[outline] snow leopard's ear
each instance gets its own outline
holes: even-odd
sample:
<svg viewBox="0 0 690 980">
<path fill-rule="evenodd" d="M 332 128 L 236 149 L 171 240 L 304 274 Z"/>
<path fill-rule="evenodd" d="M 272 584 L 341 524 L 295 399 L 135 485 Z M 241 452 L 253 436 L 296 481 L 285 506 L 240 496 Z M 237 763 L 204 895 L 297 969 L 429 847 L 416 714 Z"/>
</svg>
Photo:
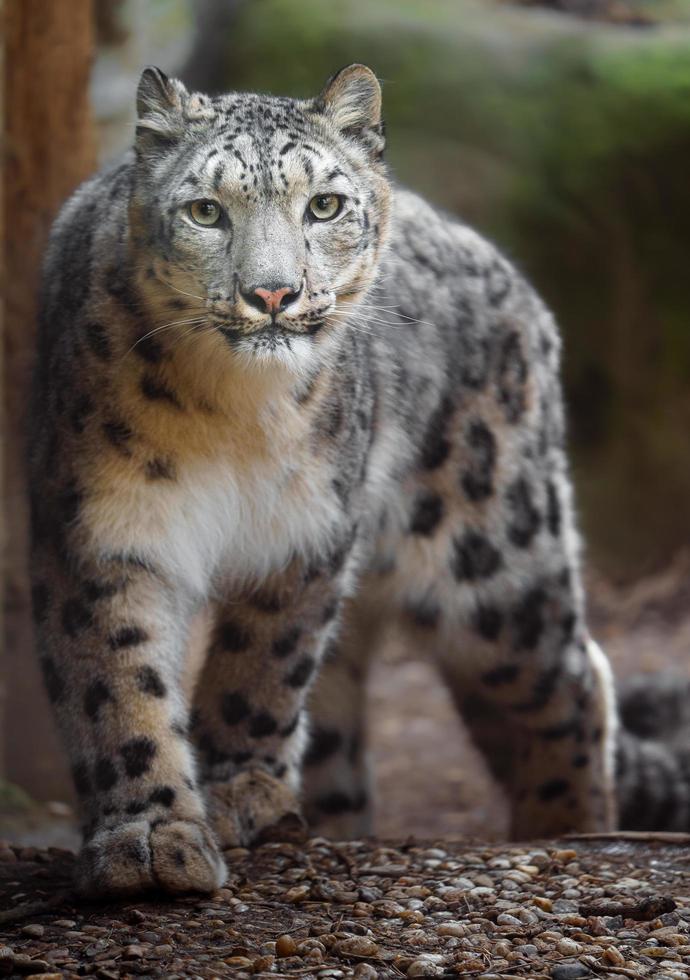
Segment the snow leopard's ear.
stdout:
<svg viewBox="0 0 690 980">
<path fill-rule="evenodd" d="M 139 124 L 153 130 L 176 124 L 182 117 L 184 103 L 189 94 L 183 83 L 176 79 L 171 79 L 157 67 L 147 66 L 143 71 L 138 84 L 136 101 Z"/>
<path fill-rule="evenodd" d="M 211 101 L 206 95 L 189 92 L 181 81 L 169 78 L 158 68 L 148 66 L 142 73 L 137 90 L 137 110 L 136 147 L 144 154 L 151 153 L 169 146 L 184 135 L 190 125 L 206 123 L 214 119 L 216 114 Z"/>
<path fill-rule="evenodd" d="M 139 81 L 136 100 L 137 110 L 136 144 L 139 149 L 150 152 L 170 144 L 182 135 L 184 128 L 183 107 L 188 94 L 183 84 L 177 80 L 171 80 L 158 68 L 150 66 L 144 69 Z"/>
<path fill-rule="evenodd" d="M 361 64 L 350 64 L 331 77 L 315 103 L 317 110 L 327 114 L 335 127 L 340 131 L 363 142 L 374 157 L 381 157 L 385 144 L 383 123 L 381 117 L 381 90 L 378 80 L 371 69 Z"/>
</svg>

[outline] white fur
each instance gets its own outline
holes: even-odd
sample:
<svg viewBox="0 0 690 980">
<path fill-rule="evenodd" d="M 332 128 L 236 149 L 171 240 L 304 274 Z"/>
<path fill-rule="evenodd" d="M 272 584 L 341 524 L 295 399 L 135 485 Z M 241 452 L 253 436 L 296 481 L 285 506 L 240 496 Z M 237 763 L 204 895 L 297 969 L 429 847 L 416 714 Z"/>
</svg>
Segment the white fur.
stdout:
<svg viewBox="0 0 690 980">
<path fill-rule="evenodd" d="M 590 637 L 587 643 L 587 654 L 597 681 L 594 688 L 601 700 L 600 716 L 603 720 L 604 728 L 602 742 L 604 751 L 603 756 L 604 784 L 609 793 L 608 804 L 612 812 L 615 807 L 613 789 L 616 784 L 616 748 L 618 741 L 619 721 L 614 678 L 610 661 L 597 643 Z M 609 820 L 612 826 L 616 821 L 616 815 L 610 811 Z"/>
<path fill-rule="evenodd" d="M 228 459 L 180 468 L 177 480 L 169 485 L 158 484 L 153 487 L 131 483 L 122 488 L 103 514 L 103 501 L 95 501 L 84 516 L 101 555 L 130 551 L 149 561 L 196 598 L 209 597 L 216 582 L 226 579 L 238 580 L 259 579 L 286 564 L 294 554 L 311 555 L 322 554 L 342 524 L 340 506 L 323 473 L 313 470 L 313 478 L 305 478 L 303 462 L 287 458 L 253 466 L 249 471 L 238 471 Z"/>
</svg>

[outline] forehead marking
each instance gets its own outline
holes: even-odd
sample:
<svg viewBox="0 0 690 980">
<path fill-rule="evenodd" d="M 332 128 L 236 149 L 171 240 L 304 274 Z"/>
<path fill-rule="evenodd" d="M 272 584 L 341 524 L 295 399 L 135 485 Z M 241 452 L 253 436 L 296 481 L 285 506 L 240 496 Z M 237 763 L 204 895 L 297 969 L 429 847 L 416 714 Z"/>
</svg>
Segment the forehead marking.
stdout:
<svg viewBox="0 0 690 980">
<path fill-rule="evenodd" d="M 301 160 L 304 170 L 309 180 L 313 180 L 314 172 L 313 166 L 306 156 L 302 155 Z"/>
<path fill-rule="evenodd" d="M 215 168 L 212 183 L 215 190 L 219 189 L 225 174 L 225 169 L 223 163 L 219 162 Z"/>
</svg>

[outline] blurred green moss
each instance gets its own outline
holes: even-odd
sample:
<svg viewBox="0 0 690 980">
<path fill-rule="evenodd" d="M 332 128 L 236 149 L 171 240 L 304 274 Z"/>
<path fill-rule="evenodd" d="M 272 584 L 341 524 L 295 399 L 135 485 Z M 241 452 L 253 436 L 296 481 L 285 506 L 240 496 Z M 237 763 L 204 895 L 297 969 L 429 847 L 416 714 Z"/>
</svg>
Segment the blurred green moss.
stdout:
<svg viewBox="0 0 690 980">
<path fill-rule="evenodd" d="M 19 786 L 3 779 L 0 779 L 0 814 L 4 815 L 11 814 L 23 814 L 33 809 L 36 805 L 29 795 Z"/>
</svg>

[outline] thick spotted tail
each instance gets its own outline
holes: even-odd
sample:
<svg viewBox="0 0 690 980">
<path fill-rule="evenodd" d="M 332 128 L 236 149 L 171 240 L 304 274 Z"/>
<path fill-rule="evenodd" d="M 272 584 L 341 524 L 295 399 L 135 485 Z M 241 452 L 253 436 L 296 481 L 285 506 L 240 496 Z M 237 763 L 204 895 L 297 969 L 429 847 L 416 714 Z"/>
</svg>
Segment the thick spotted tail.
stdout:
<svg viewBox="0 0 690 980">
<path fill-rule="evenodd" d="M 621 685 L 619 692 L 619 710 L 621 722 L 617 747 L 617 787 L 620 828 L 628 830 L 657 830 L 690 832 L 690 680 L 669 672 L 659 675 L 643 675 Z"/>
</svg>

